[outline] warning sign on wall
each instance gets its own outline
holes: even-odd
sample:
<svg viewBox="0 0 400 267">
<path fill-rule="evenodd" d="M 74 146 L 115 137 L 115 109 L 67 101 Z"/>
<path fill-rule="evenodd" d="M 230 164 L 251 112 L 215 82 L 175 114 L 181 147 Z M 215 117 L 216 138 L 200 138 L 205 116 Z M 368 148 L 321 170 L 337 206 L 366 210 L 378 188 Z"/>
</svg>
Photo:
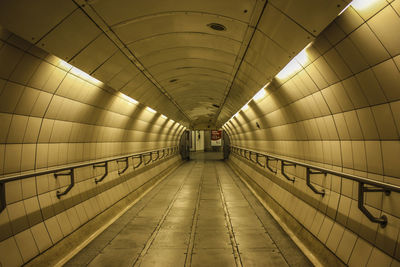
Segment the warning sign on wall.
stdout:
<svg viewBox="0 0 400 267">
<path fill-rule="evenodd" d="M 211 131 L 211 146 L 221 146 L 222 144 L 222 130 L 215 130 Z"/>
</svg>

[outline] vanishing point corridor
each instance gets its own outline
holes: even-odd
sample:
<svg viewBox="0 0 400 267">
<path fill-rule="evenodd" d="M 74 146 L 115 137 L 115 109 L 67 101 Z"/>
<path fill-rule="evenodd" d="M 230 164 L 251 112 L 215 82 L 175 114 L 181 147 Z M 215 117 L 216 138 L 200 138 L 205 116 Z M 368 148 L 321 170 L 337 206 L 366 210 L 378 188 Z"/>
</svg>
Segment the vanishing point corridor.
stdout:
<svg viewBox="0 0 400 267">
<path fill-rule="evenodd" d="M 400 267 L 400 0 L 0 0 L 0 267 L 124 266 L 195 266 L 226 267 L 234 266 Z"/>
<path fill-rule="evenodd" d="M 208 160 L 210 161 L 190 161 L 178 168 L 161 183 L 72 259 L 66 266 L 166 266 L 313 266 L 227 165 L 222 161 Z"/>
</svg>

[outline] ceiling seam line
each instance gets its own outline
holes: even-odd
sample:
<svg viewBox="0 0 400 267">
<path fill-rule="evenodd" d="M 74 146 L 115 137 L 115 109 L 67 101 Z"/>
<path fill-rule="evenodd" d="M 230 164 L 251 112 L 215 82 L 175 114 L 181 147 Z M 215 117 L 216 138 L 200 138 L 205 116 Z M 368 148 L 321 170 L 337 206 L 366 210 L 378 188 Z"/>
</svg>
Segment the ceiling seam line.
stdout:
<svg viewBox="0 0 400 267">
<path fill-rule="evenodd" d="M 157 17 L 163 16 L 165 14 L 186 14 L 191 13 L 193 14 L 204 15 L 204 14 L 216 17 L 221 17 L 228 20 L 236 21 L 243 24 L 247 24 L 248 22 L 237 19 L 219 14 L 212 13 L 208 12 L 194 11 L 165 11 L 167 12 L 163 12 L 155 13 L 143 16 L 130 19 L 116 23 L 117 24 L 110 25 L 110 27 L 117 27 L 124 26 L 128 24 L 134 23 L 135 21 L 139 21 L 146 20 L 146 18 Z"/>
<path fill-rule="evenodd" d="M 129 51 L 129 53 L 138 63 L 143 69 L 139 68 L 131 58 L 124 53 L 123 49 L 110 38 L 107 33 L 99 24 L 94 21 L 92 17 L 90 17 L 88 13 L 75 1 L 77 0 L 73 0 L 73 1 L 95 25 L 106 35 L 127 58 L 156 88 L 172 102 L 181 113 L 188 121 L 189 124 L 191 120 L 190 118 L 183 110 L 172 98 L 164 89 L 160 88 L 161 86 L 157 86 L 158 82 L 153 78 L 151 74 L 146 75 L 146 72 L 142 71 L 146 69 L 143 65 L 131 51 L 126 47 L 122 41 L 115 33 L 111 28 L 108 28 L 109 30 L 119 42 L 121 42 L 122 46 Z M 92 10 L 104 24 L 108 26 L 102 17 L 89 5 L 89 6 Z M 152 77 L 154 81 L 151 79 Z M 149 75 L 150 77 L 147 76 Z"/>
<path fill-rule="evenodd" d="M 224 97 L 224 99 L 220 106 L 219 110 L 218 110 L 214 119 L 215 120 L 214 123 L 216 124 L 223 108 L 225 105 L 227 99 L 232 89 L 233 82 L 234 82 L 238 73 L 243 62 L 255 33 L 257 29 L 257 27 L 260 21 L 266 7 L 269 2 L 270 1 L 266 0 L 261 11 L 259 16 L 257 20 L 257 22 L 253 28 L 253 32 L 252 32 L 251 36 L 241 60 L 233 78 L 230 86 Z"/>
<path fill-rule="evenodd" d="M 197 34 L 210 35 L 214 37 L 217 37 L 225 39 L 239 43 L 242 43 L 239 41 L 234 39 L 227 36 L 223 36 L 216 34 L 209 33 L 203 32 L 188 31 L 184 32 L 172 32 L 155 34 L 145 38 L 135 40 L 128 43 L 126 43 L 126 45 L 130 45 L 139 42 L 146 41 L 146 40 L 160 36 L 172 34 Z"/>
<path fill-rule="evenodd" d="M 70 12 L 67 16 L 66 16 L 47 32 L 39 39 L 35 42 L 33 44 L 38 46 L 40 41 L 42 41 L 45 37 L 46 36 L 50 33 L 61 24 L 68 18 L 77 10 L 80 8 L 77 8 Z"/>
</svg>

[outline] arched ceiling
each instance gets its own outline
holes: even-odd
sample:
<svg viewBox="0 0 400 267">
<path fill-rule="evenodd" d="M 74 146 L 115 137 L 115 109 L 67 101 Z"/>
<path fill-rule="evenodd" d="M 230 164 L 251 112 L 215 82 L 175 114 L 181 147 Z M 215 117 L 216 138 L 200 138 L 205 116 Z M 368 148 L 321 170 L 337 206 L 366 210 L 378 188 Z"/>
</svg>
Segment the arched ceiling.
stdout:
<svg viewBox="0 0 400 267">
<path fill-rule="evenodd" d="M 2 0 L 0 4 L 0 24 L 17 35 L 50 52 L 91 75 L 115 90 L 123 93 L 183 124 L 196 128 L 219 127 L 241 108 L 248 100 L 280 71 L 290 60 L 319 34 L 348 4 L 350 0 L 272 0 L 268 2 L 264 0 L 148 0 L 144 1 L 134 0 L 59 0 Z M 211 22 L 221 24 L 226 28 L 220 32 L 208 26 Z"/>
</svg>

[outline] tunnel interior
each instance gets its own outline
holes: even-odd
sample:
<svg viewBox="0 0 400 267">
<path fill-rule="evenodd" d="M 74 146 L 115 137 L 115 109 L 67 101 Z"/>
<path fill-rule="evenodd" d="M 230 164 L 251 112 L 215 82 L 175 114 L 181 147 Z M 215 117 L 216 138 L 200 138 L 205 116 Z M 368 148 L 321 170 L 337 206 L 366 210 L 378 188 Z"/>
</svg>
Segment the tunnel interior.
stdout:
<svg viewBox="0 0 400 267">
<path fill-rule="evenodd" d="M 214 1 L 44 0 L 1 0 L 0 6 L 0 266 L 76 265 L 177 266 L 278 266 L 287 265 L 312 266 L 400 266 L 400 0 L 224 0 Z M 192 149 L 197 136 L 204 139 L 202 148 Z M 213 145 L 211 138 L 213 132 L 220 134 L 221 142 Z"/>
</svg>

